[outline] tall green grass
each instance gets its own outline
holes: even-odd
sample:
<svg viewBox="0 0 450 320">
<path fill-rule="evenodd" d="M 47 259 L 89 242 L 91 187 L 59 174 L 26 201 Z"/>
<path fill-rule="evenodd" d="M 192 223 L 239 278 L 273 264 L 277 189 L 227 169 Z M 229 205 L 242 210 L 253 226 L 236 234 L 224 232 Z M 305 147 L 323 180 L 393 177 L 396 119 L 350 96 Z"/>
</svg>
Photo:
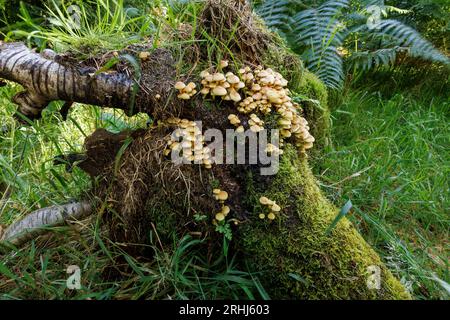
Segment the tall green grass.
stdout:
<svg viewBox="0 0 450 320">
<path fill-rule="evenodd" d="M 438 279 L 450 282 L 449 265 L 449 180 L 450 166 L 449 141 L 450 137 L 449 130 L 450 101 L 447 97 L 431 96 L 414 97 L 399 93 L 389 98 L 382 98 L 379 94 L 365 91 L 352 91 L 345 97 L 343 104 L 333 111 L 333 147 L 326 150 L 321 158 L 317 159 L 315 169 L 322 188 L 337 205 L 342 206 L 350 198 L 355 208 L 352 218 L 367 240 L 375 246 L 395 271 L 397 271 L 418 298 L 436 298 L 449 297 L 449 293 Z"/>
</svg>

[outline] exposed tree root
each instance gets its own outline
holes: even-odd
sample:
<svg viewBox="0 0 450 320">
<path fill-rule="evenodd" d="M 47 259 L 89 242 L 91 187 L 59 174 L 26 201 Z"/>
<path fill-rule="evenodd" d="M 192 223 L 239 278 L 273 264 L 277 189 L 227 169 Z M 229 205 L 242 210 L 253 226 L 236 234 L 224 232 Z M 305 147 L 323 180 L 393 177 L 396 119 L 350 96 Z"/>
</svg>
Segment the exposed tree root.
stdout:
<svg viewBox="0 0 450 320">
<path fill-rule="evenodd" d="M 35 211 L 28 215 L 23 219 L 14 223 L 4 230 L 3 234 L 0 234 L 0 243 L 3 242 L 9 243 L 16 246 L 20 246 L 38 236 L 46 232 L 46 228 L 58 226 L 65 224 L 68 220 L 76 220 L 81 219 L 89 215 L 93 212 L 93 205 L 87 201 L 72 203 L 64 205 L 58 205 L 40 209 Z"/>
</svg>

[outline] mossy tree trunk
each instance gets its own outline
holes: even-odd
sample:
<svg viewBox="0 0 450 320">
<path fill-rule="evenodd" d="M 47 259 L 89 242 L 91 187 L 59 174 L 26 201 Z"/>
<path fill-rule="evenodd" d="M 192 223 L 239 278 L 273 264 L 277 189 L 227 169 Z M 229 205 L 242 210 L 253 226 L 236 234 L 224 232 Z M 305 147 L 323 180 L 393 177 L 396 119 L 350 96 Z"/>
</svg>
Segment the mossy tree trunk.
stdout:
<svg viewBox="0 0 450 320">
<path fill-rule="evenodd" d="M 299 159 L 294 151 L 290 149 L 282 158 L 280 171 L 267 190 L 261 190 L 257 184 L 249 187 L 254 193 L 254 197 L 265 195 L 276 201 L 286 210 L 280 223 L 268 224 L 263 221 L 255 221 L 240 230 L 240 246 L 254 268 L 264 272 L 262 278 L 267 288 L 271 288 L 275 297 L 290 299 L 407 299 L 411 298 L 405 289 L 386 267 L 376 252 L 370 247 L 347 219 L 343 219 L 327 234 L 327 230 L 339 212 L 322 194 L 306 160 Z M 379 287 L 372 285 L 379 270 Z"/>
</svg>

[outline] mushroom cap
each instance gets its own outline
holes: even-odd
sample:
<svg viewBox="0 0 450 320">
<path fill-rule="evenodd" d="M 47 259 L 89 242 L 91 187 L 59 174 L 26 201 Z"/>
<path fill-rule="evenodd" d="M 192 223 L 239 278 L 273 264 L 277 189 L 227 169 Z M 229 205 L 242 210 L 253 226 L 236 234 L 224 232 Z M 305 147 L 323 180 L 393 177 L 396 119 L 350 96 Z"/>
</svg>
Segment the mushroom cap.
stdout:
<svg viewBox="0 0 450 320">
<path fill-rule="evenodd" d="M 190 82 L 185 86 L 192 89 L 196 88 L 196 84 L 194 82 Z"/>
<path fill-rule="evenodd" d="M 225 191 L 221 190 L 217 195 L 217 199 L 221 201 L 224 201 L 228 199 L 228 193 Z"/>
<path fill-rule="evenodd" d="M 228 67 L 229 63 L 228 60 L 221 60 L 220 62 L 220 66 L 221 68 L 225 68 Z"/>
<path fill-rule="evenodd" d="M 217 189 L 213 189 L 213 194 L 217 194 L 216 195 L 220 193 L 221 191 L 222 190 L 215 188 Z"/>
<path fill-rule="evenodd" d="M 280 130 L 281 136 L 287 138 L 291 137 L 291 135 L 292 135 L 290 131 L 285 129 L 281 129 L 283 130 Z"/>
<path fill-rule="evenodd" d="M 278 122 L 279 125 L 284 126 L 289 126 L 291 125 L 291 121 L 287 119 L 282 118 L 282 120 L 281 118 Z"/>
<path fill-rule="evenodd" d="M 220 86 L 215 87 L 212 91 L 212 94 L 218 96 L 223 96 L 227 95 L 227 91 L 224 87 Z"/>
<path fill-rule="evenodd" d="M 204 70 L 200 73 L 200 77 L 204 78 L 209 75 L 211 74 L 206 70 Z"/>
<path fill-rule="evenodd" d="M 267 216 L 268 219 L 273 220 L 274 220 L 276 216 L 275 215 L 275 214 L 271 212 L 271 214 L 270 212 Z"/>
<path fill-rule="evenodd" d="M 264 129 L 258 125 L 252 125 L 250 128 L 251 131 L 256 133 L 257 132 L 261 131 L 262 130 Z"/>
<path fill-rule="evenodd" d="M 178 97 L 180 99 L 184 100 L 188 100 L 190 99 L 190 95 L 187 93 L 181 93 L 183 94 L 179 94 Z"/>
<path fill-rule="evenodd" d="M 259 218 L 262 219 L 266 218 L 265 217 L 265 215 L 266 214 L 263 213 L 259 214 Z"/>
<path fill-rule="evenodd" d="M 261 204 L 266 205 L 268 204 L 270 200 L 266 197 L 265 196 L 261 196 L 259 200 Z"/>
<path fill-rule="evenodd" d="M 210 92 L 210 89 L 208 88 L 202 88 L 201 92 L 200 90 L 201 94 L 206 95 Z"/>
<path fill-rule="evenodd" d="M 221 212 L 222 213 L 226 216 L 227 216 L 230 211 L 230 210 L 229 206 L 223 206 Z"/>
<path fill-rule="evenodd" d="M 225 80 L 225 75 L 222 73 L 216 73 L 212 75 L 212 80 L 217 82 L 221 81 L 225 81 L 226 79 Z"/>
<path fill-rule="evenodd" d="M 237 102 L 241 101 L 241 99 L 242 99 L 240 95 L 236 90 L 232 89 L 231 89 L 229 94 L 232 101 Z"/>
<path fill-rule="evenodd" d="M 182 90 L 186 87 L 185 83 L 184 83 L 180 81 L 175 84 L 175 89 L 180 90 Z"/>
<path fill-rule="evenodd" d="M 278 212 L 282 209 L 281 208 L 278 204 L 274 203 L 271 208 L 272 211 L 274 212 Z"/>
<path fill-rule="evenodd" d="M 215 219 L 220 222 L 221 220 L 222 222 L 225 218 L 224 214 L 220 212 L 215 215 Z"/>
<path fill-rule="evenodd" d="M 228 83 L 233 84 L 238 84 L 240 81 L 239 77 L 233 74 L 229 74 L 226 79 Z"/>
<path fill-rule="evenodd" d="M 149 59 L 148 58 L 150 55 L 150 53 L 146 51 L 141 52 L 139 54 L 139 58 L 143 60 Z"/>
</svg>

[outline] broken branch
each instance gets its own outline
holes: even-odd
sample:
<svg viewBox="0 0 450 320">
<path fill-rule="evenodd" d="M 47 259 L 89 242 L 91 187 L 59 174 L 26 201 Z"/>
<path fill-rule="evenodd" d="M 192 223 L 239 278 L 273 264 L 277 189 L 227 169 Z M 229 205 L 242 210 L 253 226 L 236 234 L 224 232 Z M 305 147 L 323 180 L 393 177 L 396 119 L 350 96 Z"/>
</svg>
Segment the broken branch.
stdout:
<svg viewBox="0 0 450 320">
<path fill-rule="evenodd" d="M 64 225 L 68 220 L 78 220 L 88 216 L 93 212 L 93 205 L 87 201 L 72 203 L 64 205 L 57 205 L 37 210 L 31 213 L 21 220 L 14 223 L 4 230 L 3 234 L 0 234 L 0 243 L 3 242 L 9 243 L 16 246 L 20 246 L 29 241 L 46 232 L 46 228 Z"/>
<path fill-rule="evenodd" d="M 12 100 L 19 105 L 19 112 L 31 119 L 39 118 L 43 109 L 53 100 L 63 100 L 69 102 L 75 102 L 122 109 L 128 111 L 133 107 L 131 103 L 133 94 L 133 80 L 124 74 L 116 72 L 107 73 L 103 72 L 96 74 L 87 73 L 74 67 L 63 65 L 50 58 L 48 54 L 38 54 L 28 48 L 22 43 L 0 43 L 0 78 L 16 82 L 22 85 L 25 90 L 17 94 Z"/>
</svg>

